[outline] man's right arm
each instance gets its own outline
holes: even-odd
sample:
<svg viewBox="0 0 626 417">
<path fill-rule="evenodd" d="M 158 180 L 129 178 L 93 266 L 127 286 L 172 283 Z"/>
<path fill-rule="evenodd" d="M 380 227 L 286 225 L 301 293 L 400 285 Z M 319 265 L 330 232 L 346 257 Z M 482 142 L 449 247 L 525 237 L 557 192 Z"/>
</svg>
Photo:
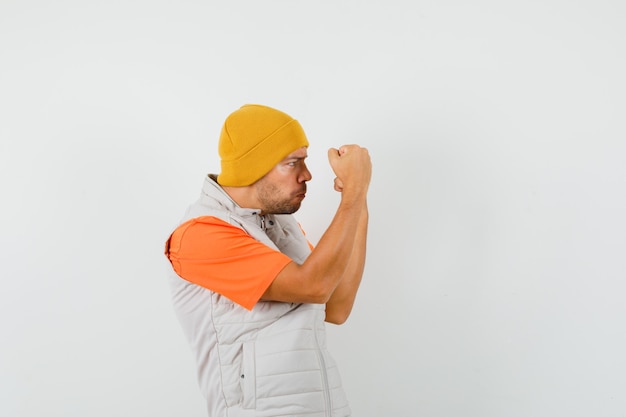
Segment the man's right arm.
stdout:
<svg viewBox="0 0 626 417">
<path fill-rule="evenodd" d="M 357 237 L 363 228 L 363 213 L 367 211 L 366 197 L 371 175 L 371 162 L 367 149 L 354 145 L 346 145 L 337 150 L 333 149 L 329 150 L 329 161 L 338 179 L 343 185 L 341 200 L 333 220 L 313 251 L 302 265 L 292 262 L 284 267 L 265 292 L 261 299 L 289 302 L 312 303 L 324 304 L 328 302 L 348 271 L 357 270 L 360 276 L 363 267 L 348 266 L 354 263 L 353 254 L 361 252 L 354 247 L 359 244 Z M 364 253 L 356 261 L 364 264 Z"/>
</svg>

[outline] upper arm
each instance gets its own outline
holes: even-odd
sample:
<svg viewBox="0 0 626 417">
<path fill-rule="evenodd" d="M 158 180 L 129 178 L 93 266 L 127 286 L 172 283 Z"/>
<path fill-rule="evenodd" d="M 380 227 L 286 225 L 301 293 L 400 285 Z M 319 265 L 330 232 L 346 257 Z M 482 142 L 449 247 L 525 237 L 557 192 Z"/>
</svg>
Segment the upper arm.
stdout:
<svg viewBox="0 0 626 417">
<path fill-rule="evenodd" d="M 323 280 L 310 279 L 314 272 L 305 264 L 301 265 L 292 261 L 284 266 L 276 276 L 264 293 L 261 299 L 268 300 L 301 303 L 311 303 L 322 304 L 326 303 L 332 292 L 325 284 Z"/>
<path fill-rule="evenodd" d="M 290 258 L 253 238 L 240 228 L 216 218 L 207 216 L 190 220 L 176 229 L 169 239 L 166 253 L 176 273 L 184 279 L 225 296 L 246 308 L 251 309 L 261 297 L 270 284 L 284 267 L 292 262 Z"/>
</svg>

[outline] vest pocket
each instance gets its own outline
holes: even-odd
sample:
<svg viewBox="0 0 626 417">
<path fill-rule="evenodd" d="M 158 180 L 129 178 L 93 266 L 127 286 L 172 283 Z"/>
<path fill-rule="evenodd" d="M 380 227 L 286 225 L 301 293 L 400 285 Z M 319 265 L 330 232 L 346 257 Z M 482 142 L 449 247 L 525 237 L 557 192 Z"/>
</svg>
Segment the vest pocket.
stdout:
<svg viewBox="0 0 626 417">
<path fill-rule="evenodd" d="M 242 392 L 242 407 L 245 409 L 256 409 L 256 377 L 255 354 L 255 345 L 253 341 L 244 342 L 242 351 L 243 355 L 242 366 L 242 371 L 240 376 L 240 380 Z"/>
</svg>

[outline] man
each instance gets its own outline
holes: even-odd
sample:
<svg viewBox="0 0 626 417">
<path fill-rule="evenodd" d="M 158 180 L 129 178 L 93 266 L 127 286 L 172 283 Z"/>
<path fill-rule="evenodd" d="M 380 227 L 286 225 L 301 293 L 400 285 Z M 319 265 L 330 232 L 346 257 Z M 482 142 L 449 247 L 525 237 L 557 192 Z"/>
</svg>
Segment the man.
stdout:
<svg viewBox="0 0 626 417">
<path fill-rule="evenodd" d="M 199 200 L 188 208 L 181 224 L 168 239 L 165 252 L 172 265 L 171 284 L 174 308 L 197 361 L 199 382 L 211 417 L 264 416 L 349 416 L 350 412 L 336 365 L 326 349 L 324 321 L 341 325 L 350 314 L 364 269 L 368 215 L 366 199 L 371 173 L 371 161 L 367 150 L 356 145 L 348 145 L 328 151 L 329 162 L 335 174 L 334 189 L 342 193 L 335 217 L 315 248 L 310 244 L 292 214 L 298 210 L 306 192 L 306 184 L 312 177 L 305 163 L 308 141 L 299 123 L 281 111 L 261 105 L 245 105 L 227 117 L 221 133 L 218 147 L 221 160 L 221 174 L 207 176 Z"/>
</svg>

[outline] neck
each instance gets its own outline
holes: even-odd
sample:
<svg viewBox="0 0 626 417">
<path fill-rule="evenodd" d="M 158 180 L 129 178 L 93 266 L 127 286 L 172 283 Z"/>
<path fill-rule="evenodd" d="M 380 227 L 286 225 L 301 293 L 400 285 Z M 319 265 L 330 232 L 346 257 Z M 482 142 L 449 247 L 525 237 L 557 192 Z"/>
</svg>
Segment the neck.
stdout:
<svg viewBox="0 0 626 417">
<path fill-rule="evenodd" d="M 260 205 L 254 195 L 252 188 L 252 186 L 237 187 L 227 186 L 222 186 L 222 188 L 231 198 L 238 205 L 243 208 L 259 208 Z"/>
</svg>

